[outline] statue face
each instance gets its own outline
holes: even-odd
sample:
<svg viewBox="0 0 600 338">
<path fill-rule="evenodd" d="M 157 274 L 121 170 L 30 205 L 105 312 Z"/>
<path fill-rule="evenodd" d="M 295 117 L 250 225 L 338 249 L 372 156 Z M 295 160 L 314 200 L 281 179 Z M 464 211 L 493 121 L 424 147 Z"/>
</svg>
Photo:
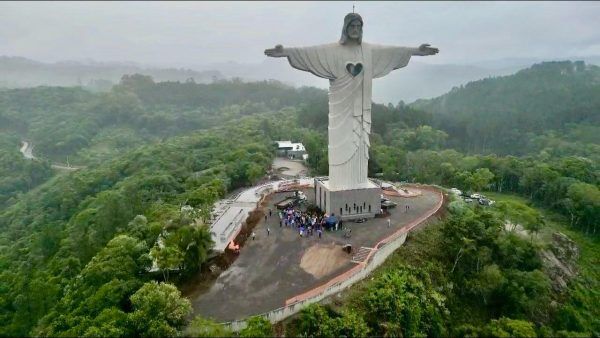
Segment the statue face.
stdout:
<svg viewBox="0 0 600 338">
<path fill-rule="evenodd" d="M 347 32 L 348 37 L 355 40 L 361 38 L 362 34 L 362 24 L 359 20 L 355 19 L 348 25 Z"/>
</svg>

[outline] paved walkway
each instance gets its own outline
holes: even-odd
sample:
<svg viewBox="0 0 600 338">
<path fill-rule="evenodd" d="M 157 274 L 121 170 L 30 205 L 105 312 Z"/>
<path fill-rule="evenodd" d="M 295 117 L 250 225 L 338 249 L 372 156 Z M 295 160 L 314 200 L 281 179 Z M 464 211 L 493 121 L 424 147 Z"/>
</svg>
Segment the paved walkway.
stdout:
<svg viewBox="0 0 600 338">
<path fill-rule="evenodd" d="M 292 182 L 288 180 L 281 180 L 267 183 L 246 189 L 231 199 L 221 200 L 215 203 L 213 211 L 215 218 L 211 224 L 210 229 L 211 236 L 215 244 L 214 251 L 223 252 L 231 240 L 233 240 L 241 229 L 241 225 L 251 211 L 256 209 L 258 203 L 264 194 L 280 189 L 287 182 Z M 298 179 L 298 184 L 313 184 L 313 178 Z"/>
<path fill-rule="evenodd" d="M 391 213 L 391 227 L 388 228 L 387 218 L 372 219 L 365 223 L 344 223 L 352 228 L 352 238 L 347 240 L 343 238 L 342 231 L 334 232 L 324 232 L 321 240 L 316 236 L 301 239 L 295 229 L 288 227 L 280 227 L 273 205 L 291 193 L 274 193 L 264 201 L 263 208 L 268 216 L 269 206 L 273 212 L 272 216 L 262 220 L 255 228 L 256 240 L 249 239 L 234 263 L 220 275 L 212 286 L 207 292 L 192 299 L 195 314 L 213 318 L 218 321 L 231 321 L 266 312 L 283 306 L 286 300 L 313 288 L 348 270 L 357 264 L 351 261 L 353 254 L 346 254 L 344 258 L 331 249 L 336 245 L 340 251 L 343 244 L 352 244 L 356 254 L 360 247 L 372 247 L 378 242 L 403 226 L 418 218 L 439 203 L 439 195 L 424 189 L 421 196 L 411 198 L 389 197 L 399 205 Z M 315 197 L 311 188 L 304 191 L 309 200 Z M 312 267 L 307 267 L 307 260 L 316 260 Z M 405 213 L 407 203 L 411 208 Z M 272 231 L 267 235 L 267 227 Z"/>
</svg>

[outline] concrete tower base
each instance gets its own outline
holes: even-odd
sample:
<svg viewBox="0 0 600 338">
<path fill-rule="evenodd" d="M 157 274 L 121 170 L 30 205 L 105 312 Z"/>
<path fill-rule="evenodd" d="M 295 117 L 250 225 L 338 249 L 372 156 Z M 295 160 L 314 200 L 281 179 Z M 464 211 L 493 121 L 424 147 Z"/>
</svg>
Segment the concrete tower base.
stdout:
<svg viewBox="0 0 600 338">
<path fill-rule="evenodd" d="M 354 189 L 334 190 L 330 189 L 329 185 L 329 181 L 327 177 L 315 178 L 315 197 L 316 205 L 328 215 L 334 214 L 337 217 L 346 220 L 364 218 L 373 218 L 380 212 L 381 204 L 381 188 L 373 182 L 369 181 L 367 187 Z"/>
</svg>

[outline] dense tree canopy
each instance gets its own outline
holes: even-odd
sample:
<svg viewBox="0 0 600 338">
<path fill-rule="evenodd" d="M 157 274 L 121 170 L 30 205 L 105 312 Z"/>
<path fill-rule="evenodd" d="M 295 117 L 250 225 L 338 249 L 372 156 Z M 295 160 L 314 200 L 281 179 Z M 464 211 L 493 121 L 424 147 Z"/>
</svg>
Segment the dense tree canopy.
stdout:
<svg viewBox="0 0 600 338">
<path fill-rule="evenodd" d="M 555 131 L 554 135 L 561 134 L 568 130 L 568 124 L 577 124 L 583 129 L 575 133 L 580 135 L 591 126 L 597 130 L 599 123 L 600 98 L 596 95 L 600 90 L 598 79 L 600 75 L 600 67 L 577 62 L 564 61 L 562 62 L 547 62 L 535 65 L 516 74 L 497 78 L 489 78 L 469 83 L 435 99 L 418 101 L 412 106 L 434 114 L 434 126 L 443 130 L 450 135 L 450 145 L 469 152 L 523 155 L 533 148 L 530 144 L 532 136 L 544 134 L 548 131 Z M 594 138 L 598 145 L 598 135 L 596 131 Z"/>
<path fill-rule="evenodd" d="M 309 153 L 308 164 L 315 175 L 327 174 L 327 91 L 313 88 L 296 89 L 273 81 L 250 83 L 234 80 L 205 84 L 155 81 L 146 75 L 128 75 L 107 93 L 92 93 L 79 88 L 44 87 L 0 91 L 0 335 L 105 336 L 157 336 L 181 334 L 191 307 L 174 285 L 195 275 L 206 262 L 213 244 L 207 227 L 213 203 L 232 191 L 262 180 L 274 156 L 273 140 L 303 141 Z M 567 335 L 600 330 L 589 300 L 595 295 L 584 287 L 589 281 L 574 284 L 561 298 L 552 293 L 538 253 L 541 249 L 534 238 L 548 223 L 536 207 L 542 207 L 565 216 L 567 226 L 596 239 L 600 222 L 600 136 L 597 67 L 567 62 L 540 64 L 512 76 L 478 81 L 433 100 L 398 106 L 374 104 L 369 169 L 370 176 L 389 180 L 437 184 L 473 192 L 517 193 L 531 201 L 531 205 L 500 201 L 492 210 L 483 210 L 455 200 L 448 205 L 449 216 L 440 227 L 439 250 L 432 250 L 428 263 L 418 266 L 395 265 L 376 274 L 350 306 L 340 308 L 316 305 L 303 310 L 290 330 L 300 335 L 332 336 L 399 335 L 405 336 L 442 335 L 528 336 L 535 334 Z M 225 328 L 209 320 L 197 317 L 185 331 L 193 336 L 230 335 Z M 253 318 L 240 336 L 272 336 L 274 327 L 262 318 Z M 36 160 L 25 160 L 18 151 L 23 139 L 33 143 Z M 520 223 L 532 235 L 525 239 L 506 229 L 506 223 Z M 59 172 L 50 167 L 54 162 L 86 166 L 75 172 Z M 565 303 L 557 312 L 548 308 L 552 300 Z"/>
<path fill-rule="evenodd" d="M 251 119 L 237 125 L 139 148 L 100 165 L 57 177 L 0 212 L 0 257 L 3 313 L 2 332 L 13 335 L 27 335 L 42 316 L 47 315 L 48 328 L 44 327 L 41 332 L 82 335 L 87 324 L 64 323 L 60 316 L 71 312 L 78 316 L 80 305 L 99 297 L 95 293 L 113 293 L 114 303 L 102 303 L 96 306 L 97 312 L 81 314 L 88 318 L 95 316 L 115 316 L 120 312 L 101 312 L 114 307 L 122 311 L 127 308 L 122 301 L 139 288 L 143 282 L 151 278 L 147 270 L 124 270 L 131 280 L 92 284 L 90 291 L 82 291 L 74 296 L 67 292 L 78 292 L 79 287 L 71 286 L 76 277 L 92 268 L 104 250 L 112 250 L 113 237 L 123 233 L 131 241 L 139 241 L 148 257 L 160 234 L 164 234 L 164 242 L 167 248 L 181 252 L 180 276 L 188 276 L 194 273 L 206 259 L 212 244 L 202 216 L 206 219 L 206 209 L 227 190 L 253 183 L 265 173 L 272 157 L 270 141 L 255 133 L 259 120 Z M 192 210 L 197 217 L 192 217 L 181 209 L 193 192 L 196 197 Z M 126 246 L 124 250 L 139 257 L 138 253 L 131 252 L 135 246 Z M 233 171 L 241 175 L 235 179 L 231 178 Z M 238 149 L 234 154 L 223 149 Z M 82 309 L 89 311 L 89 305 L 81 305 Z M 77 298 L 76 302 L 66 301 L 70 297 Z"/>
</svg>

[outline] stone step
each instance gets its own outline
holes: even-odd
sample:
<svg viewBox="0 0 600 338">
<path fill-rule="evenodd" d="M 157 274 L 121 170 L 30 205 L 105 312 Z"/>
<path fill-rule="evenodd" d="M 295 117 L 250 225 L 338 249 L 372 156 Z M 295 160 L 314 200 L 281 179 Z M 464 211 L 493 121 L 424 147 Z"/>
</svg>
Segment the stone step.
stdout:
<svg viewBox="0 0 600 338">
<path fill-rule="evenodd" d="M 352 262 L 357 263 L 364 263 L 367 258 L 373 249 L 374 248 L 365 247 L 361 247 L 355 255 L 353 256 L 352 261 Z"/>
</svg>

